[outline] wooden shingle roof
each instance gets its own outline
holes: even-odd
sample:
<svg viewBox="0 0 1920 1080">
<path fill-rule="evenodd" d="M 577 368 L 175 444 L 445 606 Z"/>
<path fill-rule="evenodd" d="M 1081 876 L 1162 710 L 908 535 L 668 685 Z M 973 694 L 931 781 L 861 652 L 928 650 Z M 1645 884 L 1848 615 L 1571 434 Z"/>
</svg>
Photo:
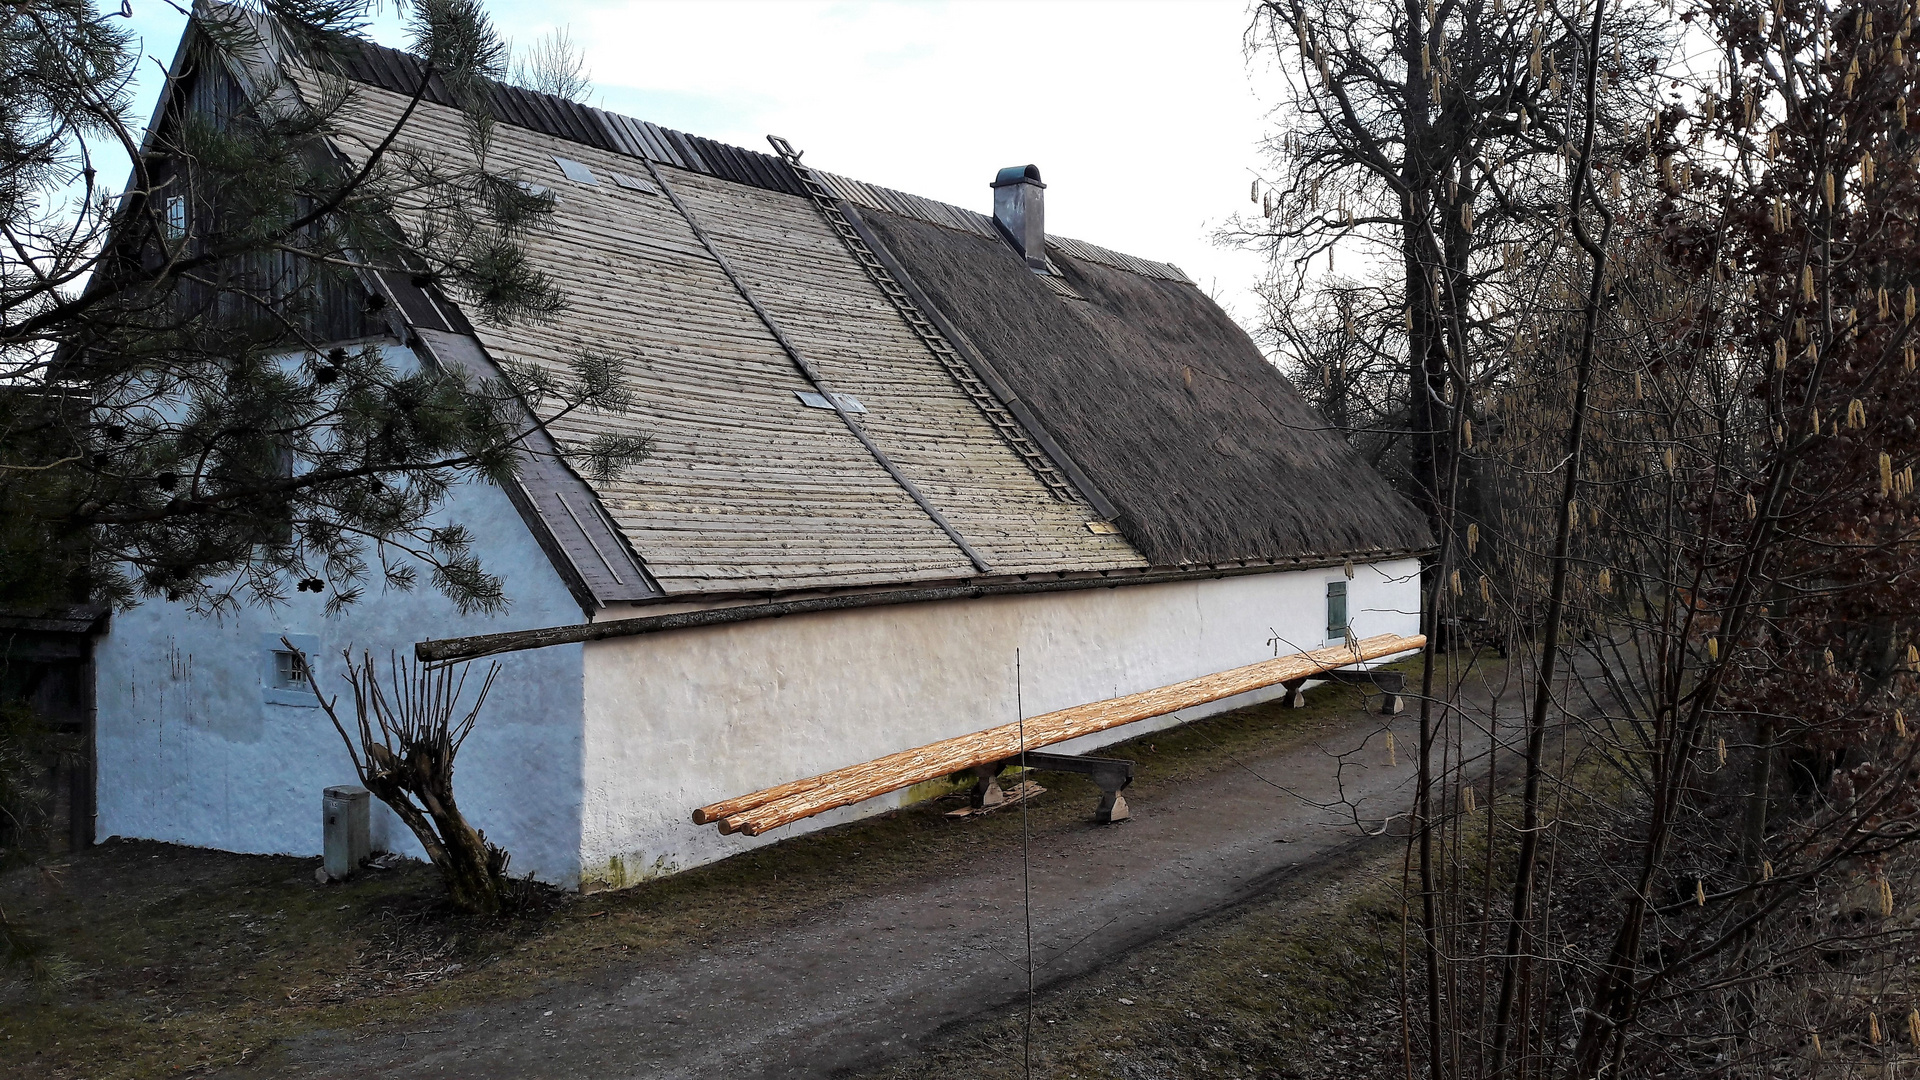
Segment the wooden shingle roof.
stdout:
<svg viewBox="0 0 1920 1080">
<path fill-rule="evenodd" d="M 624 414 L 568 414 L 549 426 L 563 452 L 607 433 L 649 437 L 653 455 L 617 480 L 589 484 L 611 523 L 667 598 L 1223 565 L 1290 565 L 1402 554 L 1429 545 L 1419 516 L 1326 430 L 1239 330 L 1175 267 L 1052 236 L 1049 252 L 1086 297 L 1069 303 L 1027 271 L 982 214 L 837 176 L 818 174 L 943 327 L 1079 486 L 1047 483 L 980 402 L 962 388 L 783 160 L 521 89 L 494 85 L 489 101 L 498 120 L 486 165 L 553 190 L 556 210 L 526 245 L 533 263 L 565 286 L 568 308 L 550 323 L 469 328 L 491 360 L 559 367 L 582 348 L 619 357 L 636 405 Z M 347 47 L 332 66 L 359 85 L 336 149 L 357 162 L 393 127 L 423 75 L 417 59 L 365 43 Z M 432 81 L 403 136 L 402 153 L 448 156 L 466 145 L 461 116 Z M 1162 383 L 1199 367 L 1234 384 L 1182 402 Z M 865 411 L 811 407 L 804 398 L 827 384 Z M 567 177 L 561 160 L 586 167 L 597 183 Z"/>
</svg>

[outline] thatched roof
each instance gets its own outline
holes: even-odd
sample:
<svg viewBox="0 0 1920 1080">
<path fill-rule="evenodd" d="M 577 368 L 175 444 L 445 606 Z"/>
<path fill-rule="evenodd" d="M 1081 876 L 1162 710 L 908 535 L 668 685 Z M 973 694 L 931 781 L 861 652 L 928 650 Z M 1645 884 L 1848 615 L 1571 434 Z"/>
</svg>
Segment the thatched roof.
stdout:
<svg viewBox="0 0 1920 1080">
<path fill-rule="evenodd" d="M 1027 269 L 999 240 L 886 213 L 868 212 L 865 217 L 920 285 L 1037 413 L 1065 451 L 1121 511 L 1118 523 L 1128 538 L 1155 565 L 1194 565 L 1285 556 L 1419 549 L 1432 542 L 1418 513 L 1355 455 L 1258 351 L 1244 331 L 1194 285 L 1124 271 L 1073 256 L 1068 245 L 1050 243 L 1050 257 L 1083 301 L 1064 300 Z"/>
<path fill-rule="evenodd" d="M 570 308 L 549 325 L 496 326 L 422 313 L 448 309 L 448 298 L 390 297 L 407 337 L 436 355 L 454 337 L 468 366 L 503 361 L 559 367 L 579 348 L 620 357 L 636 403 L 628 414 L 569 415 L 548 428 L 562 452 L 606 433 L 647 435 L 654 455 L 622 479 L 526 474 L 517 503 L 577 591 L 608 600 L 1193 568 L 1282 566 L 1398 555 L 1430 545 L 1420 517 L 1330 434 L 1233 322 L 1174 267 L 1055 236 L 1047 244 L 1061 275 L 1050 289 L 998 236 L 991 219 L 972 211 L 826 174 L 818 176 L 941 327 L 932 342 L 886 292 L 785 161 L 518 88 L 494 86 L 489 99 L 498 122 L 486 165 L 555 191 L 556 211 L 527 247 L 531 261 L 568 289 Z M 337 151 L 359 162 L 407 107 L 423 69 L 413 56 L 368 44 L 336 62 L 360 87 Z M 445 89 L 431 82 L 399 147 L 442 156 L 466 145 Z M 814 391 L 827 385 L 862 409 L 842 416 Z M 289 68 L 310 93 L 322 89 L 298 62 Z"/>
</svg>

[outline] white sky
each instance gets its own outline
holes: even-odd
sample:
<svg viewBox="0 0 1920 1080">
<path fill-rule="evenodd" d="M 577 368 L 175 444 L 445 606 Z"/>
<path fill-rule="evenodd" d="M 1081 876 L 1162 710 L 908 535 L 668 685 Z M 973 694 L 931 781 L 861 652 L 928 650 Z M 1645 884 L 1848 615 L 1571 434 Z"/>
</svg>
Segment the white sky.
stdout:
<svg viewBox="0 0 1920 1080">
<path fill-rule="evenodd" d="M 1226 217 L 1246 207 L 1265 111 L 1243 58 L 1242 38 L 1250 17 L 1246 0 L 987 0 L 905 3 L 587 0 L 494 0 L 487 7 L 502 34 L 528 44 L 553 26 L 566 26 L 585 51 L 595 90 L 590 103 L 692 133 L 764 151 L 768 132 L 785 136 L 817 167 L 983 211 L 991 209 L 989 182 L 1001 166 L 1037 163 L 1048 186 L 1048 231 L 1179 265 L 1245 323 L 1251 320 L 1259 257 L 1214 246 L 1209 235 Z M 156 0 L 133 0 L 149 54 L 170 58 L 180 22 Z M 387 44 L 405 44 L 385 19 L 373 34 Z"/>
</svg>

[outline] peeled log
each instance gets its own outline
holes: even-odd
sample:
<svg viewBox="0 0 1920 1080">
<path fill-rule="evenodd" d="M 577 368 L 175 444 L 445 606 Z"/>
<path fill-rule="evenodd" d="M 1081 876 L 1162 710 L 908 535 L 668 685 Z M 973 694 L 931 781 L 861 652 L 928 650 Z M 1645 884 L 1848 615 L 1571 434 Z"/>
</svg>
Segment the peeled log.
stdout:
<svg viewBox="0 0 1920 1080">
<path fill-rule="evenodd" d="M 975 766 L 1016 758 L 1024 748 L 1030 750 L 1254 690 L 1307 678 L 1328 670 L 1421 648 L 1425 637 L 1383 634 L 1356 642 L 1286 656 L 1134 694 L 1059 710 L 982 732 L 953 738 L 700 808 L 693 813 L 695 823 L 718 822 L 722 833 L 745 832 L 752 837 L 798 820 Z"/>
<path fill-rule="evenodd" d="M 817 786 L 831 774 L 819 776 L 787 783 L 698 808 L 692 812 L 692 821 L 698 825 L 704 825 L 751 810 L 771 802 L 805 792 Z"/>
</svg>

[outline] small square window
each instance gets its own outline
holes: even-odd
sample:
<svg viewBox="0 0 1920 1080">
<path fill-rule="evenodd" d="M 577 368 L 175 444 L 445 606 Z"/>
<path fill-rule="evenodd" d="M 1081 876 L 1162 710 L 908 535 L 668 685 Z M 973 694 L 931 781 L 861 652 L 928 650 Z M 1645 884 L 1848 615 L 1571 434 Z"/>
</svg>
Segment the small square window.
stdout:
<svg viewBox="0 0 1920 1080">
<path fill-rule="evenodd" d="M 553 159 L 566 178 L 577 183 L 598 186 L 598 181 L 590 167 L 578 162 L 556 156 Z"/>
<path fill-rule="evenodd" d="M 1349 627 L 1347 599 L 1347 581 L 1336 581 L 1327 583 L 1326 594 L 1327 624 L 1327 637 L 1330 639 L 1347 637 Z"/>
<path fill-rule="evenodd" d="M 797 398 L 807 407 L 819 409 L 832 409 L 833 406 L 824 395 L 814 392 L 794 391 Z M 863 413 L 867 411 L 862 402 L 854 395 L 847 393 L 837 393 L 833 396 L 846 411 L 856 413 Z"/>
<path fill-rule="evenodd" d="M 614 170 L 611 175 L 615 184 L 621 188 L 651 194 L 660 194 L 659 189 L 649 180 L 633 176 Z"/>
<path fill-rule="evenodd" d="M 318 708 L 318 703 L 308 683 L 308 667 L 320 653 L 320 640 L 314 635 L 290 633 L 266 632 L 260 637 L 259 672 L 262 700 L 269 705 L 302 708 Z"/>
<path fill-rule="evenodd" d="M 273 653 L 275 685 L 277 689 L 289 690 L 306 688 L 307 680 L 307 670 L 305 658 L 299 653 L 276 649 Z"/>
</svg>

